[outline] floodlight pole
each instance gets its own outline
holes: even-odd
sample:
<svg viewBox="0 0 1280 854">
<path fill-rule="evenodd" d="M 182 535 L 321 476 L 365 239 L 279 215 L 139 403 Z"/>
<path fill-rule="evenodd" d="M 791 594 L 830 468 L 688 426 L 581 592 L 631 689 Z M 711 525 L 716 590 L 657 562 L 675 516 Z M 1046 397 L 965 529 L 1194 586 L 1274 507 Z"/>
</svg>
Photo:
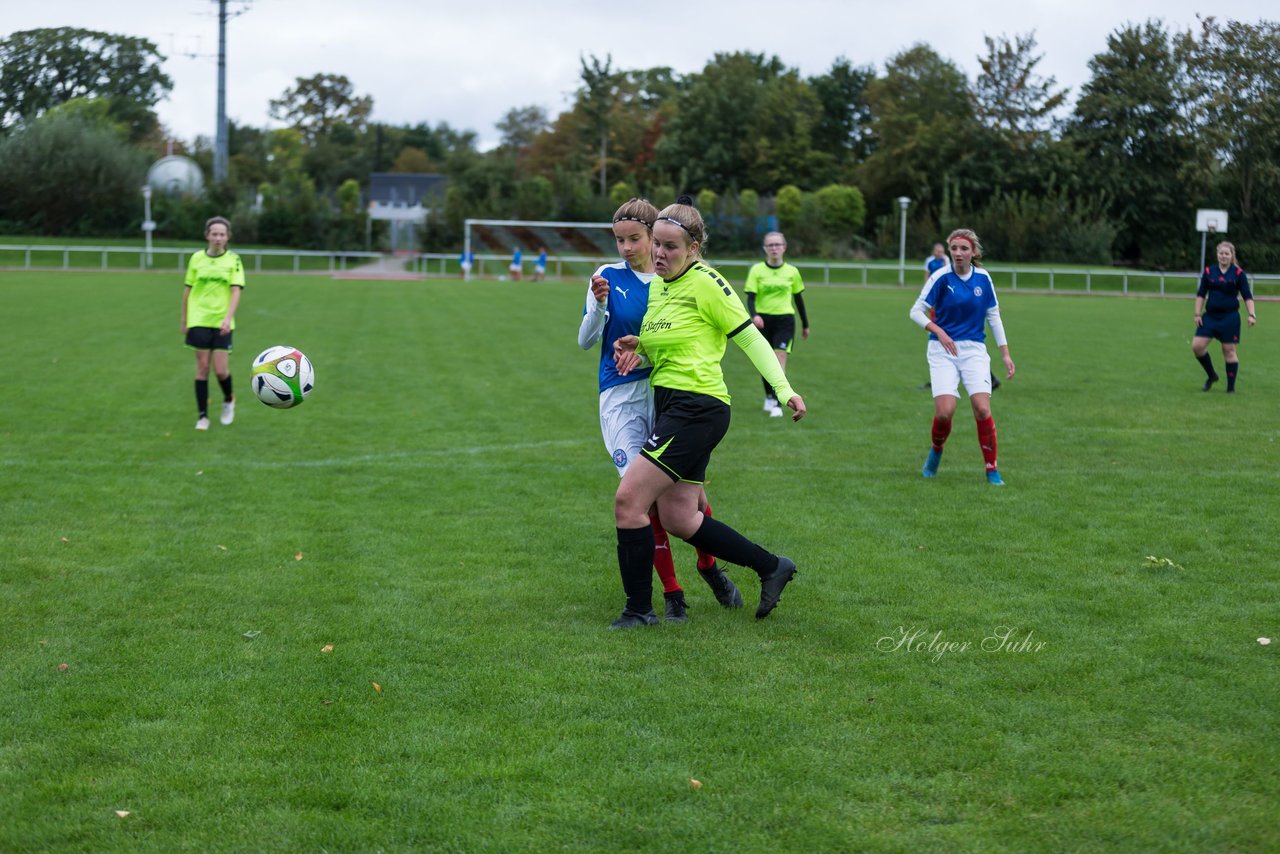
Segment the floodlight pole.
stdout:
<svg viewBox="0 0 1280 854">
<path fill-rule="evenodd" d="M 216 132 L 213 166 L 213 176 L 215 184 L 220 184 L 226 180 L 228 169 L 228 133 L 226 111 L 226 44 L 227 0 L 218 0 L 219 6 L 218 20 L 219 24 L 218 76 Z"/>
<path fill-rule="evenodd" d="M 150 184 L 144 184 L 141 191 L 144 199 L 144 219 L 142 226 L 145 236 L 145 265 L 149 268 L 152 264 L 152 234 L 156 227 L 156 223 L 152 220 L 151 211 L 151 203 L 152 189 Z"/>
<path fill-rule="evenodd" d="M 896 198 L 901 210 L 899 268 L 898 285 L 902 287 L 905 283 L 905 253 L 906 231 L 906 216 L 908 207 L 911 201 L 909 197 L 904 196 Z"/>
</svg>

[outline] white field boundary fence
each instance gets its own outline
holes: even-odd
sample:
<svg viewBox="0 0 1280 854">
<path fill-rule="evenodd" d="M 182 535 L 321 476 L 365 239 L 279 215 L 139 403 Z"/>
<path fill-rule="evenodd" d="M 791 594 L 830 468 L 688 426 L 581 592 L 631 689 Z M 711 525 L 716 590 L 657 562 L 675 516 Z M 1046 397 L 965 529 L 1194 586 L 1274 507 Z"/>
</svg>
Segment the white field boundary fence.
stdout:
<svg viewBox="0 0 1280 854">
<path fill-rule="evenodd" d="M 1072 294 L 1189 296 L 1195 293 L 1200 274 L 1188 272 L 1154 272 L 1106 268 L 1092 269 L 988 265 L 998 291 Z M 194 249 L 154 248 L 149 253 L 143 248 L 121 247 L 0 244 L 0 268 L 14 270 L 113 271 L 172 271 L 183 275 Z M 232 247 L 244 260 L 247 273 L 260 274 L 343 274 L 383 261 L 389 256 L 377 252 L 243 249 Z M 906 285 L 897 285 L 899 266 L 894 263 L 793 261 L 808 285 L 898 288 L 916 293 L 924 282 L 923 270 L 912 264 L 906 268 Z M 613 257 L 561 255 L 548 257 L 548 279 L 585 285 L 589 276 L 599 265 L 616 261 Z M 463 277 L 458 255 L 450 253 L 421 253 L 402 257 L 406 272 L 426 278 Z M 493 279 L 506 276 L 511 262 L 509 254 L 475 254 L 471 279 Z M 1280 298 L 1280 273 L 1249 274 L 1254 293 L 1260 298 Z M 740 286 L 754 260 L 713 259 L 710 263 Z M 533 272 L 533 260 L 526 257 L 523 263 L 526 280 Z"/>
</svg>

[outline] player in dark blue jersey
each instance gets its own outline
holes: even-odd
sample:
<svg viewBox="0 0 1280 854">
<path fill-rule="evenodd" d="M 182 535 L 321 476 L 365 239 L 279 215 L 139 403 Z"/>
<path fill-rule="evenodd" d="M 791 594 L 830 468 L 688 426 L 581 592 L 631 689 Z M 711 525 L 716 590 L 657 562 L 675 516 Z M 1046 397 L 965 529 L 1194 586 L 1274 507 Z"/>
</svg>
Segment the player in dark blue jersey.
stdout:
<svg viewBox="0 0 1280 854">
<path fill-rule="evenodd" d="M 1242 297 L 1246 305 L 1248 326 L 1253 327 L 1256 322 L 1255 304 L 1247 276 L 1237 263 L 1234 244 L 1224 241 L 1217 245 L 1217 265 L 1209 265 L 1204 269 L 1196 295 L 1194 319 L 1197 327 L 1192 342 L 1193 352 L 1208 376 L 1201 390 L 1208 392 L 1219 379 L 1207 350 L 1211 339 L 1216 338 L 1221 342 L 1227 378 L 1227 393 L 1234 393 L 1239 367 L 1237 349 L 1240 333 L 1239 301 Z"/>
<path fill-rule="evenodd" d="M 952 261 L 950 266 L 939 269 L 928 279 L 910 312 L 911 319 L 930 333 L 927 351 L 935 408 L 932 426 L 932 445 L 922 469 L 923 477 L 930 478 L 936 475 L 945 442 L 951 432 L 952 420 L 959 398 L 959 386 L 962 382 L 970 398 L 989 484 L 1000 486 L 1004 483 L 997 466 L 995 426 L 990 407 L 991 378 L 990 359 L 985 343 L 984 323 L 989 326 L 1002 356 L 1008 379 L 1014 375 L 1015 367 L 1011 359 L 991 276 L 977 265 L 981 257 L 981 245 L 975 233 L 967 229 L 958 229 L 950 234 L 947 241 Z"/>
<path fill-rule="evenodd" d="M 599 416 L 604 443 L 620 475 L 624 475 L 650 435 L 654 421 L 653 389 L 649 382 L 650 367 L 620 374 L 614 361 L 614 342 L 622 336 L 638 334 L 647 309 L 650 284 L 655 275 L 652 253 L 652 228 L 659 211 L 645 199 L 631 199 L 615 212 L 613 229 L 621 261 L 601 266 L 592 277 L 578 335 L 579 346 L 585 350 L 600 342 L 599 377 Z M 687 620 L 684 593 L 677 579 L 668 536 L 654 507 L 650 513 L 654 544 L 653 564 L 663 585 L 667 621 Z M 724 607 L 742 607 L 742 596 L 711 554 L 698 550 L 698 571 Z M 699 498 L 704 514 L 712 513 L 703 493 Z"/>
</svg>

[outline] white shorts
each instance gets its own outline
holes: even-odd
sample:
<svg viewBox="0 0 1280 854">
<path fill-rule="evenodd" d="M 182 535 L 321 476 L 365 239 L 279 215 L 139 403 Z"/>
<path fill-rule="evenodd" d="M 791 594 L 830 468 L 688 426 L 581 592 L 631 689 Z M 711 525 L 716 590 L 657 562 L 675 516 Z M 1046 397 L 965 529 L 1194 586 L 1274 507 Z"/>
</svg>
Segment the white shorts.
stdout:
<svg viewBox="0 0 1280 854">
<path fill-rule="evenodd" d="M 934 396 L 947 395 L 959 397 L 959 386 L 962 381 L 969 396 L 978 393 L 991 394 L 990 356 L 984 343 L 975 341 L 955 341 L 958 356 L 950 356 L 939 341 L 930 339 L 927 346 L 927 359 L 930 371 L 931 390 Z"/>
<path fill-rule="evenodd" d="M 647 379 L 626 383 L 606 389 L 599 395 L 599 411 L 601 430 L 605 445 L 620 476 L 624 475 L 631 462 L 640 452 L 651 431 L 653 422 L 653 390 Z"/>
<path fill-rule="evenodd" d="M 544 275 L 546 272 L 546 266 L 542 265 L 536 265 L 535 268 L 535 273 L 538 275 Z"/>
<path fill-rule="evenodd" d="M 509 265 L 509 272 L 513 273 L 517 273 L 521 272 L 521 265 L 516 264 L 512 263 L 514 264 Z"/>
</svg>

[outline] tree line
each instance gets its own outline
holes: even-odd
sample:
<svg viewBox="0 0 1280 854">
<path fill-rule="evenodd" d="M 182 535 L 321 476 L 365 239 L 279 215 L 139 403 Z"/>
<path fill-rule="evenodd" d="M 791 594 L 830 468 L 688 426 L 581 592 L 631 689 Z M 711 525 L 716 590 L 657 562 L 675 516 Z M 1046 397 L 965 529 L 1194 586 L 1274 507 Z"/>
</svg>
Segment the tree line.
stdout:
<svg viewBox="0 0 1280 854">
<path fill-rule="evenodd" d="M 1042 74 L 1035 33 L 986 38 L 974 79 L 923 42 L 892 55 L 881 70 L 840 57 L 822 74 L 806 77 L 774 56 L 748 52 L 717 53 L 697 72 L 615 68 L 611 57 L 583 56 L 573 104 L 554 118 L 539 106 L 513 106 L 496 126 L 501 144 L 480 152 L 477 133 L 441 122 L 393 125 L 371 121 L 373 101 L 344 76 L 322 73 L 300 78 L 270 105 L 279 129 L 230 125 L 229 180 L 198 199 L 158 199 L 156 215 L 161 232 L 188 238 L 211 211 L 231 211 L 238 239 L 327 248 L 360 248 L 365 234 L 361 193 L 372 171 L 439 172 L 450 179 L 421 234 L 424 249 L 455 249 L 466 217 L 605 221 L 619 202 L 638 194 L 664 205 L 681 192 L 695 193 L 711 227 L 713 252 L 755 249 L 765 223 L 778 222 L 801 253 L 897 255 L 899 197 L 909 197 L 908 240 L 916 253 L 958 225 L 973 226 L 1000 260 L 1119 263 L 1187 270 L 1198 261 L 1195 209 L 1225 208 L 1239 253 L 1249 267 L 1280 270 L 1280 23 L 1205 19 L 1181 32 L 1156 19 L 1119 26 L 1089 63 L 1089 79 L 1073 94 Z M 53 234 L 136 234 L 137 197 L 146 163 L 163 152 L 165 137 L 153 107 L 172 88 L 155 45 L 144 39 L 69 28 L 17 32 L 0 41 L 0 231 Z M 209 171 L 212 143 L 200 137 L 185 150 Z"/>
</svg>

